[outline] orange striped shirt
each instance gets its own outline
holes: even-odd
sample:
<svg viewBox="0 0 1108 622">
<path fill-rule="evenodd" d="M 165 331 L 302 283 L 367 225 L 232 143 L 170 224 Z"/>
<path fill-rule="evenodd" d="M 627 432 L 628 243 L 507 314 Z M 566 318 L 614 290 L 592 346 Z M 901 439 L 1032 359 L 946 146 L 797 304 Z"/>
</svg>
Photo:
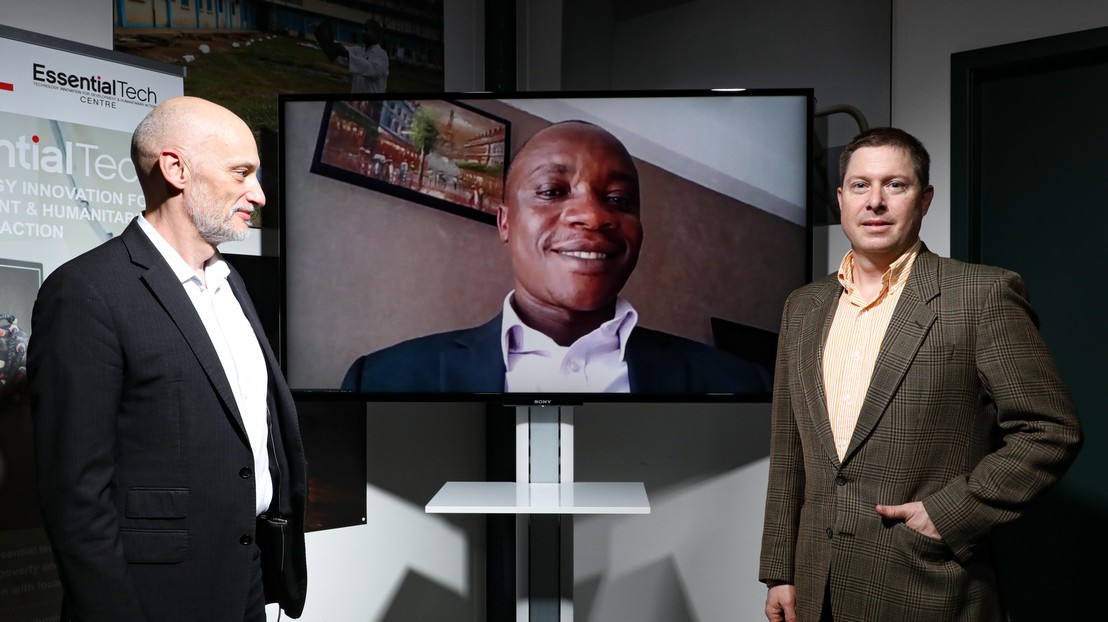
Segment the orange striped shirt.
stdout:
<svg viewBox="0 0 1108 622">
<path fill-rule="evenodd" d="M 881 290 L 872 300 L 864 300 L 855 287 L 853 279 L 853 251 L 848 251 L 841 263 L 837 278 L 843 288 L 823 352 L 823 376 L 828 413 L 840 462 L 844 457 L 856 424 L 862 403 L 868 390 L 876 359 L 891 317 L 922 243 L 918 240 L 915 245 L 893 263 L 883 276 Z"/>
</svg>

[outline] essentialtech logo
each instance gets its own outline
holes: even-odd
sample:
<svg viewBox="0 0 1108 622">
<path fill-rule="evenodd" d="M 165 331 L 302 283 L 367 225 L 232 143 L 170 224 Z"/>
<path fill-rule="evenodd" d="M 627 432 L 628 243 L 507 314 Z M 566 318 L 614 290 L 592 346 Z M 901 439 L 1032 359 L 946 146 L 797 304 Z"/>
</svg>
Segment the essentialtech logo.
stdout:
<svg viewBox="0 0 1108 622">
<path fill-rule="evenodd" d="M 153 104 L 159 103 L 157 93 L 150 87 L 137 87 L 123 80 L 115 79 L 105 79 L 98 75 L 82 75 L 54 70 L 41 63 L 33 63 L 32 68 L 32 78 L 37 83 L 62 87 L 77 91 L 82 91 L 86 93 L 117 98 L 126 101 Z M 104 105 L 111 105 L 100 99 L 90 100 L 84 103 Z"/>
</svg>

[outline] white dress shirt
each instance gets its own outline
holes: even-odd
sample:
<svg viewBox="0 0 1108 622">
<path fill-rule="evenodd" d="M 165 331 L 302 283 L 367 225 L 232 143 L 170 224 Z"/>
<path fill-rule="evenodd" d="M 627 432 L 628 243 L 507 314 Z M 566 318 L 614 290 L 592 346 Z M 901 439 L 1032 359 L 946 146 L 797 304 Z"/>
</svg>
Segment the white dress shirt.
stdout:
<svg viewBox="0 0 1108 622">
<path fill-rule="evenodd" d="M 205 263 L 203 280 L 179 254 L 143 216 L 136 217 L 140 227 L 165 259 L 185 290 L 205 327 L 228 379 L 249 439 L 254 459 L 256 513 L 260 515 L 268 509 L 273 495 L 272 480 L 269 474 L 268 433 L 267 416 L 268 372 L 260 344 L 227 280 L 230 268 L 218 251 Z"/>
<path fill-rule="evenodd" d="M 506 372 L 505 391 L 529 393 L 548 392 L 586 393 L 591 392 L 626 393 L 630 391 L 628 369 L 625 357 L 627 341 L 637 322 L 637 313 L 626 299 L 617 298 L 614 317 L 568 346 L 560 346 L 544 334 L 524 324 L 512 306 L 514 290 L 504 298 L 501 332 L 501 340 Z"/>
</svg>

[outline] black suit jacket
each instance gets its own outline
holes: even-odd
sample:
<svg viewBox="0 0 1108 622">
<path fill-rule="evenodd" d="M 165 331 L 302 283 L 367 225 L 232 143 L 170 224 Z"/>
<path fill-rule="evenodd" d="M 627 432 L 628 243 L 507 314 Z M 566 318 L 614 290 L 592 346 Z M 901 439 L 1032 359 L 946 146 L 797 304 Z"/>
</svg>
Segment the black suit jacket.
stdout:
<svg viewBox="0 0 1108 622">
<path fill-rule="evenodd" d="M 82 621 L 126 622 L 144 620 L 242 621 L 255 546 L 255 485 L 252 454 L 236 403 L 215 349 L 178 278 L 134 221 L 121 235 L 58 268 L 43 284 L 35 304 L 28 365 L 33 408 L 40 497 L 44 519 L 62 581 L 64 614 Z M 302 592 L 306 584 L 303 530 L 306 496 L 305 461 L 293 401 L 240 277 L 233 271 L 228 279 L 261 345 L 268 368 L 273 472 L 280 473 L 281 508 L 291 524 L 291 569 Z M 301 601 L 285 604 L 286 612 L 297 617 L 303 606 Z"/>
<path fill-rule="evenodd" d="M 361 357 L 349 368 L 342 385 L 345 390 L 369 392 L 403 392 L 500 393 L 504 391 L 505 371 L 500 340 L 501 314 L 475 328 L 446 332 L 410 340 Z M 769 376 L 765 370 L 745 360 L 692 340 L 638 326 L 631 332 L 626 351 L 631 392 L 668 394 L 681 393 L 705 394 L 710 393 L 769 394 Z"/>
</svg>

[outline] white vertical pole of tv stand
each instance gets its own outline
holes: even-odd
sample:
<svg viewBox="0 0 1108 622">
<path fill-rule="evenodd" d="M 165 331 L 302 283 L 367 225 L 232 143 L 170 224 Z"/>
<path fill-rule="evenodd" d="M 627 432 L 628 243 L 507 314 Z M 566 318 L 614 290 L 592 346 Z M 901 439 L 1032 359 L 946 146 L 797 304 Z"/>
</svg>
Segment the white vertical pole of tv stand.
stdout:
<svg viewBox="0 0 1108 622">
<path fill-rule="evenodd" d="M 516 622 L 573 622 L 573 514 L 519 514 L 516 518 Z M 516 483 L 521 484 L 544 483 L 570 484 L 574 482 L 573 406 L 521 406 L 516 408 Z"/>
</svg>

